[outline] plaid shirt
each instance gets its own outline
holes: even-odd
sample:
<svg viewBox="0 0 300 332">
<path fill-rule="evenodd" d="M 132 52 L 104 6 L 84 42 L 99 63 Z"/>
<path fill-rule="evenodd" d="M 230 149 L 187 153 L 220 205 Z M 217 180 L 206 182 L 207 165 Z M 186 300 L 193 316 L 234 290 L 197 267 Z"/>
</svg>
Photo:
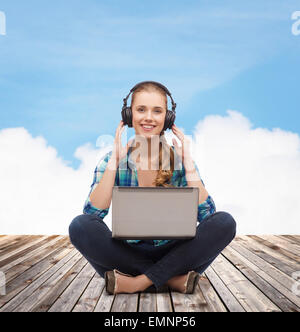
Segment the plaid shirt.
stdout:
<svg viewBox="0 0 300 332">
<path fill-rule="evenodd" d="M 132 146 L 130 146 L 127 153 L 127 157 L 123 158 L 119 163 L 116 173 L 114 186 L 138 186 L 137 167 L 130 157 Z M 90 197 L 91 194 L 101 179 L 105 171 L 108 162 L 111 156 L 112 150 L 103 156 L 98 163 L 95 169 L 93 181 L 89 194 L 84 204 L 83 213 L 86 214 L 96 215 L 103 219 L 108 214 L 109 208 L 105 209 L 98 209 L 91 204 Z M 198 212 L 197 219 L 199 223 L 208 216 L 214 213 L 216 210 L 215 204 L 210 194 L 205 201 L 198 205 Z M 185 175 L 185 169 L 182 163 L 176 164 L 176 160 L 180 160 L 175 158 L 175 168 L 171 180 L 171 184 L 177 187 L 187 187 L 187 181 Z M 158 246 L 163 245 L 171 240 L 153 240 L 153 245 Z M 203 186 L 205 186 L 203 181 L 200 176 L 199 170 L 194 161 L 195 170 L 196 169 Z M 137 244 L 142 240 L 124 240 L 129 243 L 133 243 Z M 171 146 L 173 149 L 175 155 L 176 153 L 174 146 Z"/>
</svg>

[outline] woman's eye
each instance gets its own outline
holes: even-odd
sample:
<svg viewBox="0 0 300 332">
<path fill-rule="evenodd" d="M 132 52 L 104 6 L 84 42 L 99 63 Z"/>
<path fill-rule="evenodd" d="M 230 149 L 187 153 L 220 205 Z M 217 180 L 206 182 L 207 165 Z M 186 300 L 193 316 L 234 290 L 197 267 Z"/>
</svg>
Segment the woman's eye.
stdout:
<svg viewBox="0 0 300 332">
<path fill-rule="evenodd" d="M 161 113 L 161 110 L 158 109 L 154 111 L 157 113 Z M 139 108 L 138 111 L 141 112 L 139 111 L 144 111 L 144 109 Z"/>
</svg>

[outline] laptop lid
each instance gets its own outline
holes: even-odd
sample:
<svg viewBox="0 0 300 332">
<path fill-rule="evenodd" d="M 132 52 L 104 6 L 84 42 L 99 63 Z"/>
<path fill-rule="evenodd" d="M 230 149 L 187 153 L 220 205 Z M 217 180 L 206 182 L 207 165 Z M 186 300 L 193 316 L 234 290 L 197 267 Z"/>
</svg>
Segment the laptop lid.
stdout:
<svg viewBox="0 0 300 332">
<path fill-rule="evenodd" d="M 193 238 L 196 233 L 199 192 L 199 187 L 140 187 L 114 186 L 112 194 L 112 237 L 122 239 L 184 239 Z"/>
</svg>

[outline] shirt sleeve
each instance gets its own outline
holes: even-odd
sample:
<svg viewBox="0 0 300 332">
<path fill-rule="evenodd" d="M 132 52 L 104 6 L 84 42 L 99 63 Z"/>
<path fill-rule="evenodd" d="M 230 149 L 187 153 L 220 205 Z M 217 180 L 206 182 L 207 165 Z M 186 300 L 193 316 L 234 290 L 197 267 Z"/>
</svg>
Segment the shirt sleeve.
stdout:
<svg viewBox="0 0 300 332">
<path fill-rule="evenodd" d="M 205 201 L 198 205 L 198 214 L 197 219 L 199 223 L 207 217 L 212 214 L 216 212 L 216 207 L 212 197 L 209 194 L 207 198 Z M 187 182 L 185 174 L 185 169 L 186 168 L 182 167 L 182 174 L 180 186 L 184 186 L 183 187 L 187 186 Z M 200 175 L 200 173 L 198 167 L 194 161 L 193 161 L 195 168 L 202 183 L 205 188 L 205 185 Z"/>
<path fill-rule="evenodd" d="M 94 171 L 93 182 L 92 182 L 90 191 L 86 200 L 84 204 L 83 211 L 84 214 L 88 214 L 95 215 L 103 219 L 108 213 L 109 212 L 109 208 L 105 209 L 99 209 L 92 205 L 91 201 L 90 200 L 90 196 L 93 191 L 96 187 L 97 185 L 100 181 L 105 171 L 106 167 L 111 155 L 111 151 L 102 157 L 98 163 Z"/>
</svg>

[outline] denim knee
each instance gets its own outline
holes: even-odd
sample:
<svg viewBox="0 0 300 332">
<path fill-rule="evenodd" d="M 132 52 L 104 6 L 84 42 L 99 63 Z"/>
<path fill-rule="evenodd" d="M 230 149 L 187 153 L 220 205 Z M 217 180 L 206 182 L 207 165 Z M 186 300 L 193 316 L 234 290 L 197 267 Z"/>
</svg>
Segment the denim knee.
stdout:
<svg viewBox="0 0 300 332">
<path fill-rule="evenodd" d="M 223 211 L 219 211 L 218 214 L 219 214 L 220 222 L 220 226 L 222 230 L 223 233 L 224 231 L 224 235 L 227 234 L 231 241 L 235 236 L 236 234 L 236 222 L 230 213 Z"/>
<path fill-rule="evenodd" d="M 85 218 L 86 220 L 86 215 L 82 214 L 75 217 L 72 221 L 69 226 L 69 234 L 70 240 L 73 245 L 76 245 L 82 234 L 83 228 L 82 224 L 83 224 Z"/>
</svg>

